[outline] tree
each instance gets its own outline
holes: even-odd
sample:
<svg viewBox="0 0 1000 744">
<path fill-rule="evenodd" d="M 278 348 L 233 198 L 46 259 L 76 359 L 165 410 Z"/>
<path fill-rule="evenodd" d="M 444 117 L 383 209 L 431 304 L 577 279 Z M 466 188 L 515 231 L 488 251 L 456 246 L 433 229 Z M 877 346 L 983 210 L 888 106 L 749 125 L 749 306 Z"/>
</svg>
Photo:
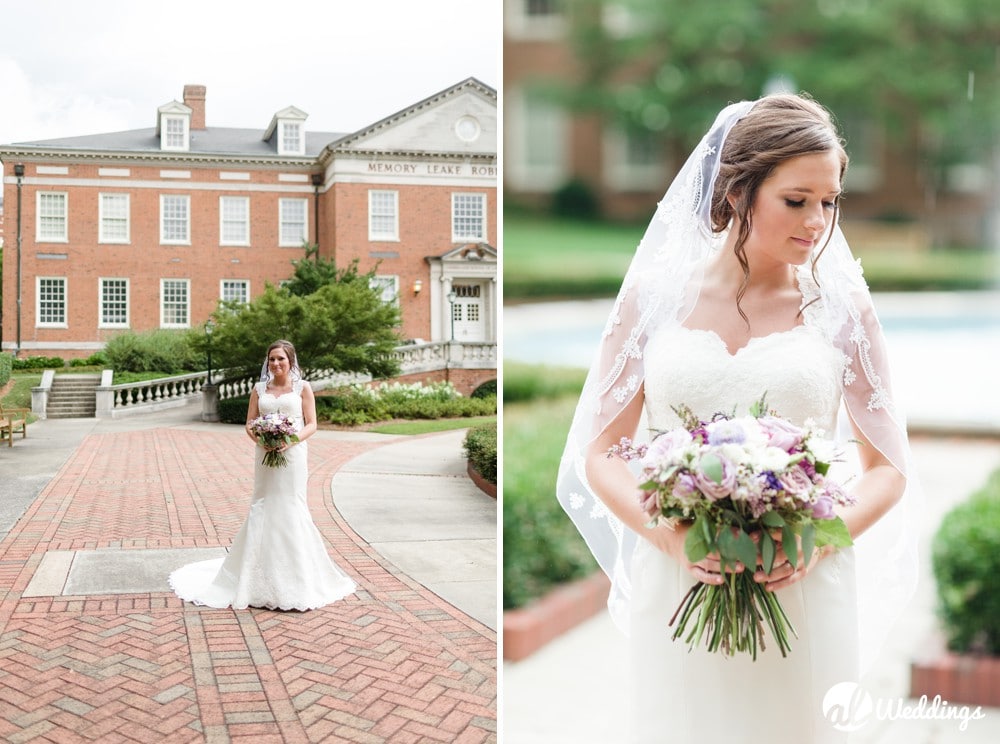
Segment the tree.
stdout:
<svg viewBox="0 0 1000 744">
<path fill-rule="evenodd" d="M 320 371 L 332 369 L 341 372 L 367 373 L 377 378 L 395 375 L 400 367 L 393 354 L 401 339 L 397 331 L 400 320 L 399 308 L 395 304 L 383 302 L 380 290 L 370 285 L 374 273 L 360 274 L 355 260 L 347 269 L 338 270 L 331 260 L 310 261 L 308 251 L 306 259 L 294 261 L 295 273 L 287 285 L 280 289 L 269 284 L 262 295 L 246 305 L 235 302 L 220 303 L 212 318 L 215 327 L 211 339 L 212 354 L 219 366 L 244 375 L 258 374 L 267 347 L 276 339 L 287 339 L 295 345 L 299 363 L 307 379 L 314 378 Z M 204 354 L 209 340 L 200 329 L 192 333 L 192 344 Z"/>
<path fill-rule="evenodd" d="M 580 0 L 572 5 L 572 40 L 580 66 L 579 84 L 569 91 L 567 102 L 577 108 L 599 112 L 625 126 L 648 131 L 669 131 L 686 152 L 726 101 L 757 98 L 770 81 L 786 78 L 837 112 L 866 112 L 897 135 L 903 126 L 916 122 L 915 155 L 934 161 L 967 159 L 993 144 L 1000 120 L 1000 77 L 995 56 L 1000 35 L 1000 11 L 996 3 L 973 0 L 767 0 L 718 0 L 693 4 L 687 0 Z"/>
</svg>

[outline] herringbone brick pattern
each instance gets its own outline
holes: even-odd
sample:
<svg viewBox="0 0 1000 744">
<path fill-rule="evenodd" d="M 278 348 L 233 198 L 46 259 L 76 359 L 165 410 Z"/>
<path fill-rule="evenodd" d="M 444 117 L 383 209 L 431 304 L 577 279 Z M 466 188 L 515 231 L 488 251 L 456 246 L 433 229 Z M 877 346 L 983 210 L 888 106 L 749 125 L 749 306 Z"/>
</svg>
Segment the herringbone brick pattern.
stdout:
<svg viewBox="0 0 1000 744">
<path fill-rule="evenodd" d="M 11 742 L 291 742 L 496 742 L 496 633 L 468 617 L 398 571 L 348 528 L 329 499 L 332 476 L 342 464 L 376 444 L 311 439 L 310 509 L 334 560 L 357 580 L 360 591 L 342 602 L 306 613 L 259 610 L 214 610 L 189 606 L 167 593 L 73 597 L 20 597 L 46 551 L 183 547 L 228 545 L 243 520 L 252 484 L 251 446 L 241 432 L 165 429 L 89 436 L 0 545 L 0 739 Z"/>
</svg>

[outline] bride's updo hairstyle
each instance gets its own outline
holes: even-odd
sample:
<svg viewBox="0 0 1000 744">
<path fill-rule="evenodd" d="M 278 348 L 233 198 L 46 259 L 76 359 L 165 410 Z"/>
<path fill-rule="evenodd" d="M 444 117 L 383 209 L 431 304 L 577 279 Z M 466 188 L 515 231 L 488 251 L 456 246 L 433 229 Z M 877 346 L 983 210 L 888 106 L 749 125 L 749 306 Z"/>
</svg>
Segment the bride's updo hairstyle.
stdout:
<svg viewBox="0 0 1000 744">
<path fill-rule="evenodd" d="M 791 158 L 834 151 L 839 156 L 841 185 L 848 165 L 848 159 L 843 142 L 829 113 L 823 106 L 809 98 L 793 94 L 776 94 L 761 98 L 745 116 L 731 128 L 723 146 L 718 176 L 715 183 L 710 214 L 713 232 L 722 232 L 730 225 L 734 217 L 739 217 L 739 229 L 734 251 L 744 272 L 744 281 L 737 296 L 738 307 L 749 281 L 749 265 L 745 252 L 745 245 L 752 231 L 752 208 L 761 185 L 777 167 Z M 813 260 L 814 278 L 816 262 L 826 248 L 825 243 Z M 832 217 L 835 225 L 839 216 L 839 198 Z M 832 229 L 827 236 L 827 244 L 832 234 Z"/>
</svg>

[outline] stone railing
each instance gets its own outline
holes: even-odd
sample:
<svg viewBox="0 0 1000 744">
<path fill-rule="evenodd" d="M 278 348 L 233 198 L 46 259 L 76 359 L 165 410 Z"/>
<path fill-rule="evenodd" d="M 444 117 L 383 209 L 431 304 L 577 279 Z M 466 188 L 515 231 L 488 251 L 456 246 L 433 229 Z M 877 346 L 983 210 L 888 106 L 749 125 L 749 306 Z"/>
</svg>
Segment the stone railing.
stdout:
<svg viewBox="0 0 1000 744">
<path fill-rule="evenodd" d="M 226 370 L 213 371 L 213 378 L 225 380 L 209 385 L 206 371 L 140 382 L 111 385 L 111 372 L 106 370 L 97 391 L 96 417 L 101 418 L 119 418 L 139 413 L 183 406 L 198 399 L 202 400 L 202 419 L 217 420 L 217 402 L 221 400 L 249 395 L 257 377 L 226 379 Z M 491 369 L 497 367 L 497 345 L 493 343 L 434 342 L 396 347 L 395 354 L 400 363 L 400 374 L 405 375 L 447 369 Z M 323 370 L 313 374 L 312 387 L 317 390 L 354 383 L 370 382 L 371 375 Z"/>
<path fill-rule="evenodd" d="M 101 385 L 96 390 L 97 401 L 96 414 L 98 418 L 118 418 L 138 413 L 160 410 L 186 405 L 201 396 L 207 381 L 207 373 L 200 372 L 139 382 L 110 385 L 110 371 L 106 370 L 102 375 Z"/>
</svg>

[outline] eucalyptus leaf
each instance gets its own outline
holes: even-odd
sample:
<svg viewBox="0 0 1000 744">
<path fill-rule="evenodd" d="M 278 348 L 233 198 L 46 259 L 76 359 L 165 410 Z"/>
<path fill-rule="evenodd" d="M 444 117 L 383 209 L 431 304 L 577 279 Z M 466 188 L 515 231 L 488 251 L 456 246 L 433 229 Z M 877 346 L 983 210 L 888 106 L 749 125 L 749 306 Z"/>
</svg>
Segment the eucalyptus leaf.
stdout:
<svg viewBox="0 0 1000 744">
<path fill-rule="evenodd" d="M 692 528 L 688 530 L 685 540 L 685 554 L 690 562 L 695 563 L 705 558 L 710 551 L 709 546 L 709 542 L 705 540 L 705 521 L 704 517 L 699 517 L 696 521 Z"/>
<path fill-rule="evenodd" d="M 736 539 L 736 548 L 739 559 L 750 572 L 754 571 L 757 564 L 758 551 L 757 546 L 749 535 L 741 530 L 738 533 Z"/>
<path fill-rule="evenodd" d="M 770 574 L 773 568 L 776 552 L 776 547 L 775 542 L 769 532 L 762 532 L 760 542 L 760 553 L 762 561 L 762 568 L 765 574 Z"/>
<path fill-rule="evenodd" d="M 699 468 L 704 475 L 716 483 L 721 483 L 723 478 L 723 468 L 721 460 L 715 454 L 709 453 L 700 458 Z"/>
<path fill-rule="evenodd" d="M 811 560 L 815 545 L 816 533 L 816 529 L 811 523 L 803 525 L 801 536 L 803 555 L 803 564 L 807 566 Z"/>
<path fill-rule="evenodd" d="M 846 525 L 840 517 L 815 521 L 816 539 L 816 545 L 832 545 L 836 547 L 847 547 L 853 544 L 853 541 Z"/>
<path fill-rule="evenodd" d="M 782 528 L 786 523 L 783 517 L 779 514 L 777 512 L 769 511 L 762 516 L 761 521 L 765 526 L 772 528 Z"/>
<path fill-rule="evenodd" d="M 795 567 L 798 563 L 798 546 L 795 532 L 791 527 L 786 524 L 782 529 L 782 547 L 790 564 Z"/>
</svg>

